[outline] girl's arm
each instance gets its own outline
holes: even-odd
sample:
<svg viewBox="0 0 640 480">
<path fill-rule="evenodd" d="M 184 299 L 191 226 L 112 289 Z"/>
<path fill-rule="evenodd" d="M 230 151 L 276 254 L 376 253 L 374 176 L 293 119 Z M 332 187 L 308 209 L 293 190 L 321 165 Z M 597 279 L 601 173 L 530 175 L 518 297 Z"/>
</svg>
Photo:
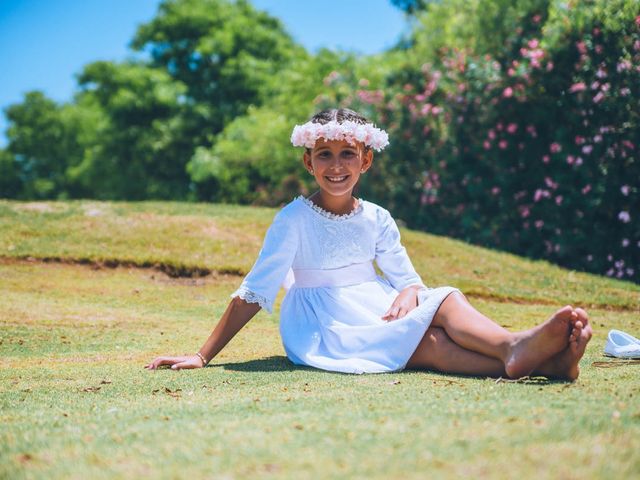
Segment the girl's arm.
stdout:
<svg viewBox="0 0 640 480">
<path fill-rule="evenodd" d="M 220 320 L 207 340 L 201 348 L 198 353 L 204 357 L 205 362 L 196 354 L 188 356 L 166 357 L 158 357 L 144 367 L 150 370 L 154 370 L 163 365 L 170 365 L 172 369 L 176 370 L 183 369 L 201 368 L 218 354 L 237 333 L 245 325 L 259 312 L 260 306 L 256 303 L 248 303 L 239 297 L 234 297 L 223 314 Z"/>
</svg>

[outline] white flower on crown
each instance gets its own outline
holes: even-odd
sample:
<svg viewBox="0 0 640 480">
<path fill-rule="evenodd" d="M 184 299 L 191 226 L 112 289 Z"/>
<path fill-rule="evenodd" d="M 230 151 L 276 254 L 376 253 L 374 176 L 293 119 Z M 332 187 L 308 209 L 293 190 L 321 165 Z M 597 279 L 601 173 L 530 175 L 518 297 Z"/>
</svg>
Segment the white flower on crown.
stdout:
<svg viewBox="0 0 640 480">
<path fill-rule="evenodd" d="M 294 146 L 303 146 L 312 149 L 319 138 L 323 138 L 326 140 L 343 140 L 350 143 L 361 142 L 379 152 L 389 144 L 388 135 L 385 131 L 378 128 L 370 123 L 364 124 L 348 121 L 341 123 L 335 121 L 331 121 L 325 124 L 321 124 L 312 122 L 308 122 L 302 125 L 296 125 L 293 130 L 291 137 L 291 141 Z"/>
</svg>

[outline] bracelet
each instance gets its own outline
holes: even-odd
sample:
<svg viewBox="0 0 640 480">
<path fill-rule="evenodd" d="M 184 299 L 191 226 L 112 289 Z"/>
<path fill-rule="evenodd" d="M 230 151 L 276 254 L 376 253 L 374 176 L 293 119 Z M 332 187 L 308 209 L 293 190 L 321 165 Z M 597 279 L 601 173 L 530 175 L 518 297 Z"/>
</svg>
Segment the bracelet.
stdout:
<svg viewBox="0 0 640 480">
<path fill-rule="evenodd" d="M 205 367 L 208 363 L 200 352 L 196 352 L 195 354 L 201 359 L 203 363 L 203 367 Z"/>
</svg>

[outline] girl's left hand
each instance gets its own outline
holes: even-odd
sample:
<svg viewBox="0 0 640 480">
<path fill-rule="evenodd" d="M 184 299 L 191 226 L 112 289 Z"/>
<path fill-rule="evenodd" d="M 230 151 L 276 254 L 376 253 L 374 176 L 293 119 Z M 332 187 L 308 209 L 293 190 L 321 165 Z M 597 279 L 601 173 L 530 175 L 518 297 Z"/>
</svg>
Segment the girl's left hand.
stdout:
<svg viewBox="0 0 640 480">
<path fill-rule="evenodd" d="M 410 286 L 401 291 L 395 299 L 391 306 L 381 318 L 384 320 L 389 321 L 395 320 L 403 317 L 412 310 L 417 307 L 417 292 L 418 288 Z"/>
</svg>

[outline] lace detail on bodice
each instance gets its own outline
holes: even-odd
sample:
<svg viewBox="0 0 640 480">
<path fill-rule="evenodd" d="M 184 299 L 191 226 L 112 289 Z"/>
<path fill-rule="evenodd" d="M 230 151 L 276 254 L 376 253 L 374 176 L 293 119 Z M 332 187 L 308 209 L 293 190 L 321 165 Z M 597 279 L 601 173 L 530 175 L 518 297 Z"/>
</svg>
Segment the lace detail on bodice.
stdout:
<svg viewBox="0 0 640 480">
<path fill-rule="evenodd" d="M 258 303 L 261 308 L 266 310 L 271 313 L 268 300 L 264 297 L 255 293 L 250 290 L 242 286 L 229 296 L 232 298 L 235 297 L 239 297 L 244 300 L 248 303 Z"/>
<path fill-rule="evenodd" d="M 297 198 L 318 213 L 324 217 L 331 220 L 336 220 L 340 221 L 349 219 L 361 212 L 363 209 L 362 200 L 358 198 L 358 205 L 351 212 L 344 214 L 339 215 L 328 211 L 317 205 L 312 201 L 305 197 L 301 195 L 297 197 Z"/>
<path fill-rule="evenodd" d="M 304 206 L 300 206 L 301 217 L 301 251 L 298 257 L 298 261 L 294 263 L 294 268 L 330 269 L 343 267 L 347 265 L 373 260 L 375 255 L 375 236 L 371 233 L 375 226 L 366 215 L 366 204 L 358 198 L 358 206 L 352 211 L 343 215 L 336 215 L 317 206 L 310 200 L 300 196 L 298 198 Z"/>
</svg>

